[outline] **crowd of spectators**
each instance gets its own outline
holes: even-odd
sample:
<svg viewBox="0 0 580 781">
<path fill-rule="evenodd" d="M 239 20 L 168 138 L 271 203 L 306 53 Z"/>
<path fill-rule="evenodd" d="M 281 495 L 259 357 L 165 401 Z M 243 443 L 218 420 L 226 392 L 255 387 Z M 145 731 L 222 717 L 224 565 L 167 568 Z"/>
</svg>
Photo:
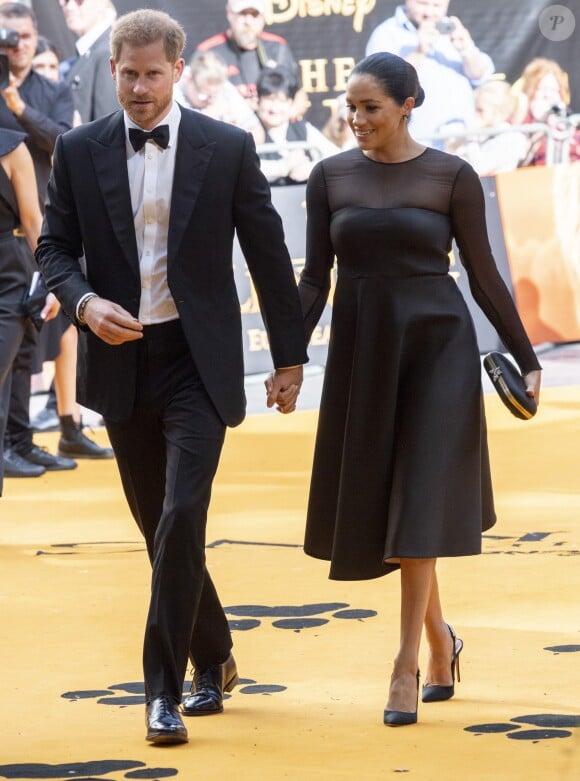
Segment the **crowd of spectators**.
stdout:
<svg viewBox="0 0 580 781">
<path fill-rule="evenodd" d="M 409 132 L 418 140 L 465 157 L 481 175 L 497 173 L 523 166 L 545 164 L 549 138 L 554 138 L 566 151 L 559 160 L 578 160 L 578 124 L 569 120 L 570 98 L 566 75 L 558 63 L 542 58 L 533 59 L 513 85 L 508 83 L 502 74 L 497 74 L 491 56 L 480 50 L 468 30 L 457 16 L 449 15 L 450 0 L 405 0 L 390 17 L 376 27 L 367 43 L 366 54 L 387 50 L 406 59 L 415 66 L 426 95 L 424 104 L 415 113 Z"/>
<path fill-rule="evenodd" d="M 580 159 L 580 127 L 571 112 L 568 76 L 556 61 L 535 57 L 512 85 L 496 70 L 491 56 L 480 49 L 461 19 L 449 13 L 450 0 L 406 0 L 370 33 L 365 54 L 389 50 L 415 65 L 427 99 L 414 113 L 410 131 L 415 139 L 466 158 L 481 176 L 526 166 Z M 175 90 L 175 99 L 183 105 L 243 128 L 253 135 L 266 177 L 274 185 L 304 183 L 317 159 L 354 146 L 344 93 L 327 102 L 330 116 L 320 129 L 307 120 L 309 97 L 302 87 L 298 62 L 286 39 L 266 28 L 267 0 L 225 0 L 225 29 L 198 43 Z M 24 133 L 34 167 L 41 210 L 51 165 L 51 156 L 57 136 L 75 125 L 91 121 L 119 108 L 109 63 L 109 34 L 118 12 L 112 0 L 59 0 L 66 24 L 76 39 L 76 55 L 63 61 L 52 42 L 40 35 L 29 2 L 0 3 L 0 24 L 19 33 L 18 45 L 5 49 L 10 71 L 9 83 L 0 90 L 0 128 Z M 64 315 L 58 315 L 38 332 L 28 322 L 12 367 L 10 403 L 6 413 L 3 463 L 7 476 L 36 476 L 48 469 L 68 469 L 76 467 L 76 458 L 111 458 L 112 450 L 100 447 L 85 435 L 75 392 L 76 331 Z M 29 415 L 31 378 L 41 370 L 43 361 L 54 361 L 55 372 L 45 408 L 30 422 Z M 33 444 L 33 431 L 61 430 L 58 452 L 55 456 Z M 35 264 L 22 229 L 14 229 L 28 264 L 27 275 L 31 279 Z"/>
</svg>

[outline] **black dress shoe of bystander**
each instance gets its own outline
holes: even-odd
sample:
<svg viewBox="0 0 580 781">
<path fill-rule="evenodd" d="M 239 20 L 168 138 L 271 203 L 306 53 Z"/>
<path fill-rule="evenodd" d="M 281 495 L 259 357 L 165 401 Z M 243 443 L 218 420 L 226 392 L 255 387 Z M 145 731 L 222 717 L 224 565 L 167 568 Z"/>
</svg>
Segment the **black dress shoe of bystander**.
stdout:
<svg viewBox="0 0 580 781">
<path fill-rule="evenodd" d="M 31 464 L 44 467 L 48 471 L 58 471 L 71 470 L 77 467 L 77 462 L 70 458 L 64 458 L 58 455 L 54 455 L 50 453 L 45 449 L 37 446 L 33 444 L 27 451 L 19 451 L 19 455 Z"/>
<path fill-rule="evenodd" d="M 4 476 L 10 478 L 15 478 L 38 477 L 46 472 L 46 468 L 42 466 L 33 464 L 11 449 L 6 449 L 3 456 Z"/>
</svg>

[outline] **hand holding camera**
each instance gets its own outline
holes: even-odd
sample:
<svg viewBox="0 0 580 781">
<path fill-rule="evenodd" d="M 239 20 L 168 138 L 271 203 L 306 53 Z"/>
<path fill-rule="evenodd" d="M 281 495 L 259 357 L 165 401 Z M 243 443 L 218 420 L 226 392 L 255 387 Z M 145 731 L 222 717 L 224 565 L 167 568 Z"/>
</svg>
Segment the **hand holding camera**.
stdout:
<svg viewBox="0 0 580 781">
<path fill-rule="evenodd" d="M 455 24 L 452 19 L 448 17 L 444 17 L 444 18 L 436 22 L 435 26 L 438 32 L 443 35 L 450 35 L 455 29 Z"/>
<path fill-rule="evenodd" d="M 473 41 L 469 32 L 460 21 L 458 17 L 453 16 L 451 17 L 446 17 L 437 23 L 439 32 L 449 36 L 450 41 L 457 50 L 462 55 L 474 47 Z"/>
</svg>

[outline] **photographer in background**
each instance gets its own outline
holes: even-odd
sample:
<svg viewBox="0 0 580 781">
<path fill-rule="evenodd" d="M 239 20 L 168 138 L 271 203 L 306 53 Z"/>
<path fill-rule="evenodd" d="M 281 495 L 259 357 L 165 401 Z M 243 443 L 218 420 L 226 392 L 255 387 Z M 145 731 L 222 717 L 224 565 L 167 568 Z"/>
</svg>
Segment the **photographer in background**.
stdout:
<svg viewBox="0 0 580 781">
<path fill-rule="evenodd" d="M 413 113 L 413 121 L 409 128 L 412 136 L 432 146 L 443 148 L 443 142 L 433 142 L 433 136 L 450 131 L 460 132 L 474 123 L 475 119 L 473 88 L 489 78 L 494 72 L 494 66 L 490 57 L 478 49 L 469 32 L 456 16 L 447 16 L 450 0 L 406 0 L 405 4 L 397 7 L 393 16 L 381 23 L 372 33 L 366 47 L 366 55 L 383 51 L 393 53 L 405 59 L 415 67 L 427 97 L 423 105 Z"/>
<path fill-rule="evenodd" d="M 14 33 L 16 45 L 0 49 L 6 56 L 9 69 L 9 84 L 0 91 L 0 127 L 26 133 L 28 137 L 27 145 L 33 159 L 38 187 L 40 204 L 42 209 L 51 166 L 51 158 L 56 138 L 72 127 L 73 107 L 73 97 L 69 87 L 63 83 L 49 80 L 34 71 L 32 64 L 36 52 L 38 37 L 36 19 L 32 10 L 22 3 L 11 2 L 0 5 L 0 29 Z"/>
</svg>

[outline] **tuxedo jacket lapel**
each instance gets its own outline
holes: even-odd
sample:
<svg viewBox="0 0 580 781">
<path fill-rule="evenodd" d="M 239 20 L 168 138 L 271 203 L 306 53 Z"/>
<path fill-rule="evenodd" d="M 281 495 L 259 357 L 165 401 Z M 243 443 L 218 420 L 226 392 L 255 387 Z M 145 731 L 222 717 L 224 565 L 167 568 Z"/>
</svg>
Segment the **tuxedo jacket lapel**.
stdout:
<svg viewBox="0 0 580 781">
<path fill-rule="evenodd" d="M 89 149 L 93 162 L 97 180 L 109 218 L 126 260 L 139 276 L 139 262 L 127 172 L 125 131 L 122 111 L 112 115 L 100 137 L 89 141 Z M 197 198 L 201 190 L 209 163 L 214 153 L 215 143 L 209 141 L 200 130 L 195 120 L 195 112 L 183 110 L 179 128 L 172 193 L 168 241 L 168 265 L 176 257 L 185 231 L 191 220 Z"/>
<path fill-rule="evenodd" d="M 126 145 L 123 112 L 118 112 L 112 115 L 103 132 L 97 139 L 89 140 L 89 149 L 93 162 L 97 180 L 109 218 L 125 257 L 137 276 L 139 276 L 139 263 L 127 170 Z"/>
<path fill-rule="evenodd" d="M 190 110 L 182 110 L 182 117 L 179 127 L 172 194 L 168 241 L 168 264 L 170 264 L 177 254 L 185 231 L 192 218 L 197 198 L 201 190 L 209 163 L 214 153 L 215 143 L 209 142 L 205 136 L 200 130 L 194 112 Z"/>
</svg>

